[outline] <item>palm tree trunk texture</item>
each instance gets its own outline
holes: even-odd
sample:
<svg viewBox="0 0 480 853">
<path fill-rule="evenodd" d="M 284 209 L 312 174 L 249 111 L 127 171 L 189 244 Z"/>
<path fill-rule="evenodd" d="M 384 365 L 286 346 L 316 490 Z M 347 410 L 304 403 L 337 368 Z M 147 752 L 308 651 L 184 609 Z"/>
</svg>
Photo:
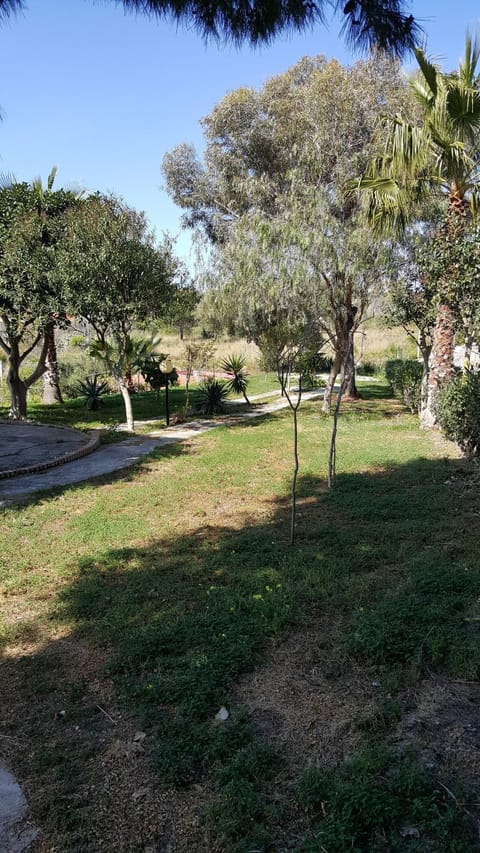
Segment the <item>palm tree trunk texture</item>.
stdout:
<svg viewBox="0 0 480 853">
<path fill-rule="evenodd" d="M 47 346 L 45 366 L 46 368 L 43 379 L 43 404 L 50 405 L 63 402 L 59 381 L 56 344 L 55 337 L 55 325 L 49 324 L 45 330 L 45 338 Z"/>
<path fill-rule="evenodd" d="M 435 326 L 433 334 L 433 342 L 430 360 L 430 367 L 428 380 L 427 401 L 421 415 L 421 425 L 425 428 L 434 428 L 438 426 L 438 418 L 436 410 L 436 403 L 439 391 L 443 384 L 455 375 L 453 363 L 454 341 L 455 328 L 453 311 L 447 304 L 441 304 L 438 308 Z"/>
</svg>

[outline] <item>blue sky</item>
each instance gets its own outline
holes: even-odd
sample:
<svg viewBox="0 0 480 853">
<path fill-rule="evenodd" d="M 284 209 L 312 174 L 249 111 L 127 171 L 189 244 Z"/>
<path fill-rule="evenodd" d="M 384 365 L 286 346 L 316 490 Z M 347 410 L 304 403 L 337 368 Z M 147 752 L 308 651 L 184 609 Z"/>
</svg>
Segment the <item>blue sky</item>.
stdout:
<svg viewBox="0 0 480 853">
<path fill-rule="evenodd" d="M 0 172 L 13 173 L 21 181 L 40 175 L 45 179 L 53 165 L 58 166 L 57 186 L 77 183 L 89 190 L 115 191 L 130 204 L 145 211 L 157 232 L 179 233 L 179 212 L 162 188 L 160 166 L 164 153 L 180 142 L 191 142 L 201 151 L 202 135 L 199 122 L 228 91 L 241 86 L 259 87 L 268 78 L 285 70 L 303 56 L 322 53 L 349 64 L 358 58 L 348 52 L 337 35 L 342 21 L 334 18 L 326 29 L 320 26 L 302 35 L 286 36 L 263 48 L 205 45 L 200 36 L 186 28 L 127 14 L 112 2 L 86 0 L 27 0 L 28 9 L 0 28 L 0 101 L 3 111 L 3 122 L 0 126 Z M 447 69 L 455 67 L 460 56 L 466 27 L 475 25 L 480 16 L 475 0 L 414 0 L 410 7 L 427 31 L 429 53 L 440 58 Z M 179 253 L 187 258 L 190 239 L 180 235 L 177 245 Z"/>
</svg>

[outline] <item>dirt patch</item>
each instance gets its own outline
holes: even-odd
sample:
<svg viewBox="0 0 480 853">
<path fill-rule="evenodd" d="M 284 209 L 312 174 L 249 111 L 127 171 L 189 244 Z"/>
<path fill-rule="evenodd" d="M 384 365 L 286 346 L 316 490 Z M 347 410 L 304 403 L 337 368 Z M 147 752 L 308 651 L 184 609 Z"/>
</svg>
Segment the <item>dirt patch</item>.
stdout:
<svg viewBox="0 0 480 853">
<path fill-rule="evenodd" d="M 105 656 L 82 638 L 53 640 L 47 647 L 20 658 L 6 657 L 1 664 L 2 694 L 2 737 L 0 741 L 1 758 L 21 783 L 40 834 L 30 849 L 33 853 L 140 851 L 151 853 L 183 853 L 209 850 L 201 824 L 201 816 L 209 798 L 208 792 L 199 786 L 181 791 L 163 785 L 151 766 L 151 746 L 139 723 L 126 716 L 117 700 L 112 682 L 104 674 Z"/>
<path fill-rule="evenodd" d="M 432 768 L 445 768 L 455 776 L 460 776 L 476 786 L 480 783 L 480 686 L 476 684 L 453 682 L 433 678 L 423 683 L 416 697 L 415 707 L 401 720 L 395 741 L 399 745 L 415 744 L 420 749 L 424 764 Z"/>
<path fill-rule="evenodd" d="M 265 664 L 240 682 L 235 697 L 237 702 L 248 706 L 257 729 L 261 735 L 279 746 L 288 757 L 293 774 L 310 762 L 326 765 L 345 761 L 358 747 L 361 735 L 358 723 L 360 713 L 366 715 L 373 713 L 376 706 L 378 689 L 365 671 L 350 660 L 332 651 L 331 637 L 336 628 L 323 619 L 320 623 L 294 635 L 282 643 L 272 643 Z"/>
</svg>

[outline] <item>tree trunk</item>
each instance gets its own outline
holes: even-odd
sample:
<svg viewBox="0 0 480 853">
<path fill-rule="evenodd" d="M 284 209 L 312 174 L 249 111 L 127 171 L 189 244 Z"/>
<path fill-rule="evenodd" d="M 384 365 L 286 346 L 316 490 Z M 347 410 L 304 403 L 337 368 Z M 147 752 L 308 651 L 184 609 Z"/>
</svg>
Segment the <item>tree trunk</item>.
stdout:
<svg viewBox="0 0 480 853">
<path fill-rule="evenodd" d="M 335 353 L 325 388 L 322 407 L 322 411 L 327 414 L 330 412 L 331 402 L 335 381 L 341 368 L 341 356 L 337 353 Z"/>
<path fill-rule="evenodd" d="M 16 360 L 11 355 L 9 369 L 7 375 L 7 384 L 10 394 L 10 405 L 9 418 L 16 420 L 27 418 L 27 393 L 28 389 L 26 384 L 19 375 L 19 363 L 15 363 Z"/>
<path fill-rule="evenodd" d="M 472 349 L 474 341 L 473 335 L 471 332 L 467 332 L 465 336 L 465 344 L 464 361 L 463 365 L 464 369 L 470 369 L 471 365 L 471 359 Z"/>
<path fill-rule="evenodd" d="M 47 344 L 45 364 L 46 369 L 44 375 L 43 397 L 42 402 L 46 405 L 52 405 L 56 403 L 62 403 L 63 400 L 59 384 L 56 343 L 55 338 L 55 327 L 53 323 L 46 326 L 44 336 Z"/>
<path fill-rule="evenodd" d="M 128 389 L 122 377 L 122 378 L 117 378 L 117 381 L 122 398 L 125 406 L 126 422 L 128 431 L 134 432 L 134 422 L 132 404 L 131 396 Z"/>
<path fill-rule="evenodd" d="M 429 369 L 429 363 L 431 350 L 431 346 L 423 345 L 419 342 L 419 346 L 423 361 L 423 370 L 421 386 L 420 415 L 420 420 L 422 421 L 424 412 L 428 405 L 428 391 Z"/>
<path fill-rule="evenodd" d="M 355 379 L 355 362 L 354 358 L 353 341 L 352 345 L 348 348 L 344 363 L 342 372 L 343 392 L 344 398 L 351 399 L 359 399 L 360 395 L 357 389 Z"/>
<path fill-rule="evenodd" d="M 433 339 L 428 380 L 427 402 L 421 414 L 421 427 L 430 429 L 438 427 L 438 419 L 436 409 L 436 404 L 439 391 L 443 384 L 455 375 L 453 363 L 454 337 L 454 317 L 452 309 L 447 304 L 442 304 L 438 308 L 435 326 L 433 334 Z"/>
</svg>

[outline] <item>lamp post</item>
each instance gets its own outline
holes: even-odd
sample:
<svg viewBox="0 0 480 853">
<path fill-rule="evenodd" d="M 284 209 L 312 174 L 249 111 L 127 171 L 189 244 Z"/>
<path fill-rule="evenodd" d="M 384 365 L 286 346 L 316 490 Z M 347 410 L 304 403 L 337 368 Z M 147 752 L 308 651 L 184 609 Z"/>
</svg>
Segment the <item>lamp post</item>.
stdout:
<svg viewBox="0 0 480 853">
<path fill-rule="evenodd" d="M 160 366 L 162 370 L 165 375 L 165 389 L 166 397 L 165 402 L 166 422 L 166 426 L 169 427 L 169 410 L 168 387 L 168 378 L 173 369 L 173 365 L 171 360 L 167 357 L 161 364 Z"/>
</svg>

